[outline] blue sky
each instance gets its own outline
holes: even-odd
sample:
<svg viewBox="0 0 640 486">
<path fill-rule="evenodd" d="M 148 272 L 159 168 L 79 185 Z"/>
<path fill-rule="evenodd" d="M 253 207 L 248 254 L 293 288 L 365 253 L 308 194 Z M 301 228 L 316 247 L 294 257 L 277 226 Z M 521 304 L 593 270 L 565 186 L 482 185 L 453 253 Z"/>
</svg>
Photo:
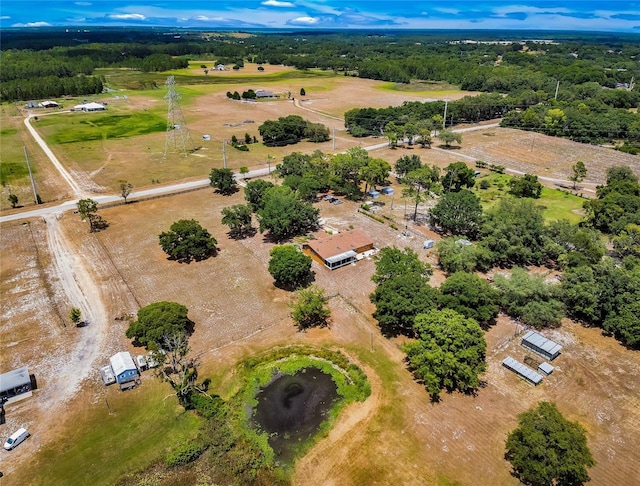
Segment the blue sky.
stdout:
<svg viewBox="0 0 640 486">
<path fill-rule="evenodd" d="M 167 26 L 172 27 L 256 29 L 263 28 L 290 29 L 295 28 L 316 29 L 339 28 L 362 29 L 440 29 L 583 30 L 621 32 L 640 32 L 640 1 L 522 0 L 464 1 L 354 0 L 143 0 L 0 0 L 0 27 L 77 26 Z"/>
</svg>

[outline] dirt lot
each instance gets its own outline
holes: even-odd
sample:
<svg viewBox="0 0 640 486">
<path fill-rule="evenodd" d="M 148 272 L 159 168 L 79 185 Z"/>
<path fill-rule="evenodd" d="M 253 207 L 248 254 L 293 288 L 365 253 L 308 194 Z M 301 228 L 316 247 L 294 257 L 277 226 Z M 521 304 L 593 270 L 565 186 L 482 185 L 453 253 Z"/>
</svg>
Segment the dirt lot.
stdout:
<svg viewBox="0 0 640 486">
<path fill-rule="evenodd" d="M 28 363 L 40 386 L 34 397 L 8 407 L 8 429 L 27 424 L 36 438 L 1 465 L 4 472 L 14 472 L 44 444 L 65 430 L 46 425 L 46 417 L 62 405 L 54 398 L 82 386 L 82 400 L 65 403 L 65 414 L 71 422 L 76 407 L 100 406 L 104 393 L 95 368 L 114 351 L 132 348 L 124 336 L 125 322 L 114 319 L 152 301 L 169 300 L 185 304 L 197 328 L 191 341 L 193 352 L 201 356 L 203 374 L 219 373 L 252 350 L 293 342 L 339 346 L 368 370 L 374 391 L 369 401 L 349 407 L 333 430 L 299 465 L 295 479 L 298 484 L 386 484 L 394 479 L 406 484 L 434 483 L 445 478 L 465 484 L 516 484 L 503 457 L 506 434 L 515 426 L 517 415 L 541 400 L 553 400 L 570 420 L 578 420 L 587 430 L 590 447 L 598 464 L 591 472 L 595 484 L 632 484 L 638 459 L 636 445 L 640 440 L 640 383 L 630 378 L 640 373 L 640 357 L 594 329 L 585 329 L 570 322 L 548 335 L 564 345 L 564 352 L 554 363 L 556 371 L 535 389 L 499 365 L 504 356 L 524 357 L 524 351 L 518 344 L 516 324 L 503 317 L 487 334 L 489 367 L 486 377 L 487 385 L 474 397 L 446 394 L 440 404 L 430 404 L 426 392 L 412 380 L 403 363 L 397 340 L 386 340 L 377 333 L 368 296 L 373 289 L 371 259 L 330 273 L 314 263 L 316 281 L 331 297 L 332 327 L 298 334 L 288 316 L 289 293 L 273 287 L 267 268 L 269 244 L 260 234 L 242 241 L 229 240 L 220 222 L 219 209 L 242 200 L 240 193 L 228 198 L 203 191 L 103 210 L 103 217 L 111 224 L 107 230 L 91 236 L 77 215 L 65 214 L 51 233 L 52 220 L 2 226 L 2 343 L 3 369 Z M 168 261 L 157 244 L 157 235 L 178 218 L 196 218 L 218 239 L 220 255 L 202 262 L 183 265 Z M 427 259 L 419 236 L 407 237 L 358 213 L 353 202 L 335 206 L 321 201 L 322 216 L 329 229 L 346 230 L 352 225 L 368 233 L 378 247 L 391 244 L 413 247 Z M 72 300 L 55 261 L 67 262 L 95 313 L 89 326 L 79 329 L 62 326 Z M 70 360 L 85 370 L 75 381 L 59 375 Z M 94 274 L 99 295 L 91 294 L 90 283 L 82 280 L 83 268 Z M 47 233 L 65 238 L 49 246 Z M 22 245 L 32 231 L 34 244 Z M 107 315 L 99 316 L 100 299 Z"/>
</svg>

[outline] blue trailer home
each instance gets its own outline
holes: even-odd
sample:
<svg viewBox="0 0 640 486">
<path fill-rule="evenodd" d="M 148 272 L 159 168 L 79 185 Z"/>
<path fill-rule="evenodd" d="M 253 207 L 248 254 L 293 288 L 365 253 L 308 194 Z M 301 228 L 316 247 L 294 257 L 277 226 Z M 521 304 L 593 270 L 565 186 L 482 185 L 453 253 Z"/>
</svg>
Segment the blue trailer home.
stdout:
<svg viewBox="0 0 640 486">
<path fill-rule="evenodd" d="M 110 358 L 110 363 L 117 382 L 120 385 L 137 380 L 139 376 L 138 370 L 129 352 L 119 352 Z"/>
</svg>

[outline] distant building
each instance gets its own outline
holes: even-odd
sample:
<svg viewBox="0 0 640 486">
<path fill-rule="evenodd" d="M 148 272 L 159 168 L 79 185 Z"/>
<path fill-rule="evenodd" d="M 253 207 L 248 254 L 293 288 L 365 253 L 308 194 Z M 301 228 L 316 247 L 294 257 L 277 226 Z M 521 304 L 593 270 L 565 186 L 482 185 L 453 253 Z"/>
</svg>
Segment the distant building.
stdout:
<svg viewBox="0 0 640 486">
<path fill-rule="evenodd" d="M 303 246 L 303 251 L 317 261 L 332 270 L 355 262 L 358 258 L 358 256 L 374 248 L 374 243 L 365 233 L 359 230 L 351 230 L 316 240 L 309 240 Z"/>
<path fill-rule="evenodd" d="M 514 372 L 521 377 L 530 383 L 534 385 L 538 385 L 542 380 L 543 376 L 519 362 L 510 356 L 509 356 L 503 360 L 502 365 L 508 369 Z"/>
<path fill-rule="evenodd" d="M 43 102 L 39 104 L 44 108 L 59 108 L 60 106 L 58 103 L 50 100 L 43 101 Z"/>
<path fill-rule="evenodd" d="M 385 195 L 392 195 L 394 194 L 394 190 L 392 187 L 386 186 L 387 187 L 383 187 L 380 192 Z"/>
<path fill-rule="evenodd" d="M 274 98 L 276 97 L 274 93 L 273 92 L 261 89 L 255 90 L 256 98 Z"/>
<path fill-rule="evenodd" d="M 139 376 L 138 370 L 129 352 L 119 352 L 110 358 L 110 364 L 118 384 L 123 384 L 137 380 Z"/>
<path fill-rule="evenodd" d="M 82 111 L 86 112 L 101 111 L 106 110 L 106 106 L 102 104 L 94 102 L 90 102 L 90 103 L 79 104 L 79 105 L 74 106 L 74 111 Z"/>
<path fill-rule="evenodd" d="M 562 346 L 546 338 L 540 334 L 534 331 L 528 331 L 523 337 L 521 344 L 524 347 L 542 356 L 551 361 L 557 357 L 560 353 Z"/>
</svg>

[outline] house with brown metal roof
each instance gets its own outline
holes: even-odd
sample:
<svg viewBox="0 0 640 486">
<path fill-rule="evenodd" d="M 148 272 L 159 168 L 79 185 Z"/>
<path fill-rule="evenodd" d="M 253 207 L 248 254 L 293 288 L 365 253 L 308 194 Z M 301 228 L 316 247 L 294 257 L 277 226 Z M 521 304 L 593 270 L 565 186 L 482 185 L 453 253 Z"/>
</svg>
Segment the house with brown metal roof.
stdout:
<svg viewBox="0 0 640 486">
<path fill-rule="evenodd" d="M 303 246 L 303 251 L 317 261 L 332 270 L 350 264 L 358 259 L 358 255 L 373 249 L 374 245 L 373 240 L 361 230 L 352 230 L 339 233 L 320 239 L 307 241 Z"/>
</svg>

